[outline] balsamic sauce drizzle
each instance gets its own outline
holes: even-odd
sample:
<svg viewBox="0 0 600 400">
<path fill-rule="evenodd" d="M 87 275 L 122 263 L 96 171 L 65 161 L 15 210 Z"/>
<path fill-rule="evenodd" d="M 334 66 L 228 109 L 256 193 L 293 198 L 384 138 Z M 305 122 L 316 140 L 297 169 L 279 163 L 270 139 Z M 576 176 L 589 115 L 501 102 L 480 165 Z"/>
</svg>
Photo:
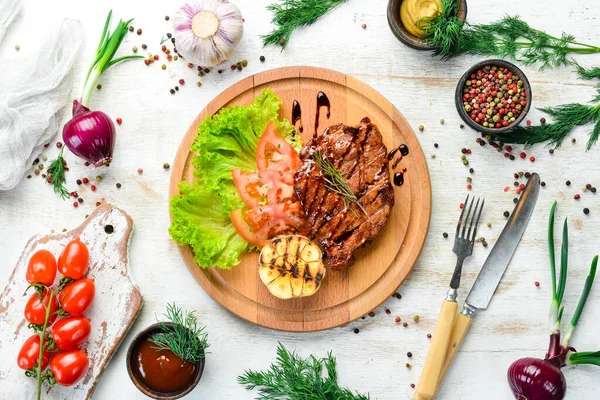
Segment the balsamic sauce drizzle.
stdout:
<svg viewBox="0 0 600 400">
<path fill-rule="evenodd" d="M 302 113 L 300 103 L 296 100 L 295 99 L 293 103 L 292 114 L 292 124 L 295 126 L 298 121 L 300 121 L 299 130 L 300 134 L 301 133 L 303 132 L 302 117 Z"/>
<path fill-rule="evenodd" d="M 402 144 L 397 148 L 391 150 L 387 156 L 387 157 L 390 162 L 399 151 L 400 153 L 392 165 L 392 169 L 395 169 L 402 160 L 405 155 L 406 157 L 409 153 L 409 149 L 406 144 Z M 396 186 L 402 186 L 404 183 L 404 172 L 406 172 L 406 168 L 403 168 L 403 171 L 395 173 L 393 181 Z"/>
<path fill-rule="evenodd" d="M 321 107 L 326 107 L 327 109 L 327 117 L 329 120 L 331 113 L 330 114 L 330 109 L 331 107 L 330 102 L 327 96 L 324 92 L 320 91 L 317 96 L 316 116 L 315 119 L 315 129 L 314 131 L 313 138 L 316 138 L 319 124 L 320 112 Z"/>
</svg>

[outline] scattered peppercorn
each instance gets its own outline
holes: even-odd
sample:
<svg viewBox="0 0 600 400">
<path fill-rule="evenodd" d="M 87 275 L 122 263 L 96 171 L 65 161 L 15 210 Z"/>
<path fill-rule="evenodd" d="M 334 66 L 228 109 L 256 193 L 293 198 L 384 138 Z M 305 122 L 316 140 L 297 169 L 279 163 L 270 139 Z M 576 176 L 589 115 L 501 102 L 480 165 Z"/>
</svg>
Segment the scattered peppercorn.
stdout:
<svg viewBox="0 0 600 400">
<path fill-rule="evenodd" d="M 540 282 L 536 281 L 535 284 L 536 287 L 540 287 Z"/>
<path fill-rule="evenodd" d="M 81 198 L 79 198 L 76 200 L 80 203 L 83 203 L 85 201 Z"/>
<path fill-rule="evenodd" d="M 572 143 L 576 143 L 576 138 L 572 138 L 571 141 Z"/>
<path fill-rule="evenodd" d="M 524 175 L 526 179 L 529 179 L 531 177 L 531 173 L 528 172 L 527 171 Z M 524 184 L 523 187 L 520 188 L 522 189 L 524 188 Z"/>
<path fill-rule="evenodd" d="M 545 181 L 542 181 L 541 184 L 542 187 L 545 187 L 546 185 Z"/>
<path fill-rule="evenodd" d="M 129 31 L 132 32 L 134 31 L 134 28 L 131 24 L 128 28 Z"/>
<path fill-rule="evenodd" d="M 412 367 L 413 366 L 409 363 L 406 363 L 406 368 L 411 369 Z"/>
<path fill-rule="evenodd" d="M 444 119 L 440 119 L 440 124 L 444 124 L 445 123 Z"/>
<path fill-rule="evenodd" d="M 15 49 L 16 51 L 20 51 L 20 46 L 19 45 L 15 45 Z"/>
<path fill-rule="evenodd" d="M 546 123 L 546 119 L 542 117 L 541 119 L 540 117 L 540 122 L 541 124 L 545 124 Z"/>
<path fill-rule="evenodd" d="M 63 144 L 61 143 L 63 142 L 57 142 L 56 145 L 57 148 L 61 148 Z"/>
<path fill-rule="evenodd" d="M 403 328 L 404 326 L 406 328 L 408 325 L 407 321 L 406 323 L 405 321 L 403 324 Z"/>
<path fill-rule="evenodd" d="M 579 200 L 581 196 L 579 195 L 581 194 L 575 194 L 574 197 L 575 200 Z"/>
<path fill-rule="evenodd" d="M 519 198 L 518 200 L 518 198 L 514 198 L 513 201 L 514 204 L 518 203 Z"/>
<path fill-rule="evenodd" d="M 242 67 L 247 67 L 248 63 L 248 62 L 247 60 L 243 60 L 241 63 Z"/>
<path fill-rule="evenodd" d="M 525 159 L 526 158 L 526 154 L 525 152 L 521 152 L 519 155 L 521 159 Z"/>
<path fill-rule="evenodd" d="M 401 319 L 398 315 L 395 319 L 396 324 L 397 323 L 400 323 L 401 321 Z"/>
<path fill-rule="evenodd" d="M 122 123 L 122 119 L 120 118 L 116 118 L 116 121 L 118 125 L 121 125 Z"/>
<path fill-rule="evenodd" d="M 415 384 L 413 383 L 411 383 L 410 386 L 411 388 L 415 388 Z"/>
<path fill-rule="evenodd" d="M 138 174 L 142 174 L 143 173 L 143 169 L 142 168 L 138 168 L 137 171 Z"/>
<path fill-rule="evenodd" d="M 199 87 L 203 86 L 201 85 L 203 84 L 199 81 L 195 84 Z"/>
<path fill-rule="evenodd" d="M 356 334 L 360 333 L 359 332 L 359 329 L 358 328 L 354 328 L 353 332 Z"/>
<path fill-rule="evenodd" d="M 96 191 L 96 186 L 95 185 L 91 185 L 90 189 L 93 191 Z"/>
<path fill-rule="evenodd" d="M 411 358 L 413 356 L 412 352 L 407 352 L 407 357 Z"/>
<path fill-rule="evenodd" d="M 430 339 L 432 336 L 429 332 L 427 335 L 427 339 L 428 337 Z"/>
<path fill-rule="evenodd" d="M 262 54 L 259 59 L 261 62 L 265 62 L 266 59 L 265 58 Z"/>
<path fill-rule="evenodd" d="M 185 84 L 185 80 L 183 79 L 179 79 L 179 83 L 180 85 L 184 85 Z"/>
<path fill-rule="evenodd" d="M 566 186 L 570 186 L 571 185 L 571 181 L 569 180 L 566 181 Z"/>
<path fill-rule="evenodd" d="M 418 129 L 420 130 L 418 131 L 422 131 L 420 132 L 424 131 L 424 126 L 423 125 L 419 125 Z"/>
<path fill-rule="evenodd" d="M 179 91 L 179 86 L 175 85 L 177 86 L 174 86 L 174 89 L 177 91 Z"/>
<path fill-rule="evenodd" d="M 167 67 L 166 64 L 162 64 L 161 68 L 163 69 L 161 70 L 166 70 Z"/>
<path fill-rule="evenodd" d="M 142 33 L 142 29 L 138 29 L 136 33 L 139 35 L 143 34 Z"/>
<path fill-rule="evenodd" d="M 444 232 L 443 235 L 444 238 L 448 238 L 448 233 L 446 232 Z"/>
<path fill-rule="evenodd" d="M 119 188 L 121 188 L 122 184 L 121 186 L 121 183 L 116 183 L 116 187 Z"/>
<path fill-rule="evenodd" d="M 474 169 L 472 168 L 470 168 L 469 171 L 471 174 L 474 173 Z"/>
<path fill-rule="evenodd" d="M 172 38 L 172 34 L 170 33 L 166 33 L 167 38 L 171 39 Z M 174 40 L 171 41 L 174 42 Z"/>
<path fill-rule="evenodd" d="M 285 41 L 282 37 L 282 39 L 280 39 L 279 44 L 280 46 L 284 46 L 285 45 Z"/>
<path fill-rule="evenodd" d="M 138 49 L 137 46 L 133 46 L 132 48 L 132 52 L 135 53 L 137 53 Z"/>
<path fill-rule="evenodd" d="M 370 317 L 374 317 L 376 315 L 374 311 L 372 311 L 368 314 L 369 316 Z"/>
<path fill-rule="evenodd" d="M 393 295 L 393 297 L 397 299 L 401 299 L 403 297 L 397 292 L 396 291 Z"/>
<path fill-rule="evenodd" d="M 163 165 L 163 169 L 167 170 L 170 169 L 170 164 L 168 163 L 164 163 Z"/>
<path fill-rule="evenodd" d="M 509 211 L 505 211 L 503 214 L 505 218 L 508 218 L 510 215 Z"/>
<path fill-rule="evenodd" d="M 434 143 L 434 147 L 437 148 L 439 147 L 439 144 L 438 143 Z"/>
<path fill-rule="evenodd" d="M 588 215 L 590 212 L 589 207 L 588 209 L 587 207 L 583 209 L 583 213 L 586 215 Z"/>
<path fill-rule="evenodd" d="M 96 207 L 100 206 L 101 204 L 101 202 L 96 202 Z M 106 233 L 110 233 L 112 232 L 108 232 Z"/>
<path fill-rule="evenodd" d="M 102 86 L 103 85 L 99 84 L 95 87 L 99 90 L 101 90 Z"/>
<path fill-rule="evenodd" d="M 74 203 L 73 201 L 73 206 L 74 208 L 78 208 L 79 205 L 77 201 L 75 201 Z"/>
<path fill-rule="evenodd" d="M 391 314 L 391 310 L 386 308 L 385 311 L 386 314 Z"/>
<path fill-rule="evenodd" d="M 420 317 L 418 316 L 420 315 L 415 315 L 413 318 L 414 322 L 419 322 Z"/>
<path fill-rule="evenodd" d="M 464 127 L 464 124 L 460 124 L 460 129 L 464 129 L 465 125 Z"/>
<path fill-rule="evenodd" d="M 141 45 L 142 49 L 145 49 L 143 50 L 147 49 L 147 45 L 146 44 L 143 44 Z"/>
<path fill-rule="evenodd" d="M 554 149 L 549 149 L 549 154 L 554 154 Z"/>
<path fill-rule="evenodd" d="M 366 29 L 367 27 L 367 25 L 363 23 L 361 26 L 362 29 Z"/>
<path fill-rule="evenodd" d="M 82 184 L 86 184 L 89 183 L 89 179 L 86 177 L 84 177 L 82 181 L 84 183 Z"/>
<path fill-rule="evenodd" d="M 168 22 L 170 18 L 167 14 L 165 17 L 166 22 L 167 20 Z"/>
<path fill-rule="evenodd" d="M 591 190 L 592 193 L 596 193 L 597 189 L 594 187 L 592 187 Z"/>
</svg>

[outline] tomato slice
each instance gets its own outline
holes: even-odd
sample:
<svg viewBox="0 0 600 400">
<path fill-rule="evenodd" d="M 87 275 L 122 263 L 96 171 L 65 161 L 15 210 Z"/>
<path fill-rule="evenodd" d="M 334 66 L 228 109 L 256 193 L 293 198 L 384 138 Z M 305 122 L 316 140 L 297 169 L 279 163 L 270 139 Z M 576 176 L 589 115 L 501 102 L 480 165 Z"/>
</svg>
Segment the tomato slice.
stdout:
<svg viewBox="0 0 600 400">
<path fill-rule="evenodd" d="M 276 125 L 272 120 L 267 126 L 258 143 L 256 160 L 259 171 L 271 170 L 289 172 L 294 173 L 303 164 L 299 157 L 298 152 L 276 132 Z"/>
<path fill-rule="evenodd" d="M 296 201 L 296 197 L 293 186 L 293 174 L 288 172 L 274 171 L 267 170 L 257 173 L 245 172 L 238 169 L 233 169 L 232 172 L 234 183 L 239 194 L 246 205 L 250 208 L 289 201 Z"/>
<path fill-rule="evenodd" d="M 302 229 L 304 221 L 302 209 L 299 202 L 284 202 L 286 203 L 271 204 L 264 206 L 255 207 L 247 210 L 235 210 L 230 213 L 230 217 L 235 228 L 238 233 L 244 240 L 253 245 L 258 247 L 262 247 L 267 244 L 269 239 L 281 234 L 297 233 Z"/>
</svg>

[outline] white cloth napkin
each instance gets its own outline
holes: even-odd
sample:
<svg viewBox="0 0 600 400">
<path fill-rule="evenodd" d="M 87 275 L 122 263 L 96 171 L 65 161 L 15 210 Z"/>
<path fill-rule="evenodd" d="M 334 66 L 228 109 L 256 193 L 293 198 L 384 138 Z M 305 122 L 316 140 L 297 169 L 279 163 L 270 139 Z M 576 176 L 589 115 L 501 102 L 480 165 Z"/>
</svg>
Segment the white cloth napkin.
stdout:
<svg viewBox="0 0 600 400">
<path fill-rule="evenodd" d="M 22 8 L 22 0 L 0 0 L 0 41 L 1 41 L 8 27 L 19 13 Z"/>
<path fill-rule="evenodd" d="M 70 99 L 72 81 L 70 72 L 83 39 L 83 29 L 79 21 L 67 18 L 62 23 L 59 29 L 47 36 L 46 41 L 41 44 L 38 54 L 26 60 L 18 60 L 0 63 L 0 190 L 9 190 L 16 186 L 41 150 L 42 146 L 54 137 L 59 127 L 61 109 Z M 2 34 L 2 27 L 0 27 L 0 37 Z"/>
</svg>

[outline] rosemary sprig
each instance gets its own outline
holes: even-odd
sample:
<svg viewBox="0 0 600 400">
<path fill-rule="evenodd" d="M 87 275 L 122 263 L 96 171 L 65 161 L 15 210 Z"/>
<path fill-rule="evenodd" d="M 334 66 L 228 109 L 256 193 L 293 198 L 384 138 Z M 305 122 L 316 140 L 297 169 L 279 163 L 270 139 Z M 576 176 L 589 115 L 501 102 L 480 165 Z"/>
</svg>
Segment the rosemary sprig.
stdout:
<svg viewBox="0 0 600 400">
<path fill-rule="evenodd" d="M 341 172 L 338 171 L 330 160 L 317 151 L 318 152 L 313 153 L 312 157 L 315 162 L 323 172 L 325 179 L 327 189 L 337 194 L 343 198 L 345 208 L 348 208 L 348 203 L 354 203 L 370 220 L 370 218 L 367 212 L 344 178 Z M 349 209 L 358 217 L 353 209 Z"/>
<path fill-rule="evenodd" d="M 65 170 L 65 163 L 63 158 L 64 146 L 63 146 L 60 151 L 56 159 L 52 161 L 47 170 L 48 176 L 54 188 L 54 192 L 59 194 L 64 200 L 69 199 L 70 193 L 63 184 L 66 183 Z"/>
<path fill-rule="evenodd" d="M 247 390 L 259 389 L 257 399 L 282 400 L 370 400 L 369 395 L 356 394 L 348 388 L 341 388 L 337 382 L 336 361 L 331 352 L 324 358 L 317 358 L 311 355 L 308 359 L 301 358 L 294 352 L 289 352 L 280 342 L 277 349 L 277 357 L 276 362 L 271 364 L 270 369 L 264 372 L 258 371 L 246 370 L 244 374 L 238 377 L 238 383 L 245 386 Z"/>
<path fill-rule="evenodd" d="M 506 143 L 524 144 L 529 146 L 537 143 L 548 142 L 548 146 L 559 147 L 572 130 L 576 127 L 592 123 L 594 126 L 592 130 L 589 134 L 589 139 L 587 143 L 587 151 L 597 142 L 600 137 L 600 83 L 597 87 L 597 94 L 590 104 L 584 104 L 572 103 L 549 108 L 540 108 L 540 110 L 550 115 L 553 119 L 552 123 L 548 123 L 536 126 L 517 126 L 507 131 L 494 135 L 496 140 Z M 600 78 L 600 68 L 585 69 L 577 65 L 577 71 L 581 79 L 588 79 Z"/>
<path fill-rule="evenodd" d="M 560 37 L 556 37 L 539 30 L 533 28 L 517 16 L 506 16 L 494 23 L 473 25 L 458 18 L 459 5 L 457 0 L 442 0 L 442 11 L 434 18 L 416 22 L 425 32 L 423 39 L 429 44 L 438 48 L 433 53 L 447 59 L 466 54 L 508 58 L 528 65 L 539 64 L 541 69 L 556 67 L 574 63 L 567 55 L 572 54 L 591 54 L 600 52 L 600 47 L 581 43 L 576 41 L 573 35 L 563 33 Z"/>
<path fill-rule="evenodd" d="M 285 49 L 294 30 L 300 27 L 312 25 L 315 22 L 322 16 L 348 0 L 282 0 L 278 3 L 271 4 L 266 8 L 273 13 L 272 23 L 277 27 L 268 34 L 261 36 L 264 46 L 271 45 L 280 45 L 283 51 Z"/>
<path fill-rule="evenodd" d="M 184 313 L 182 309 L 174 304 L 167 304 L 167 311 L 164 315 L 172 325 L 169 325 L 164 322 L 159 322 L 162 331 L 151 336 L 149 340 L 155 344 L 157 350 L 170 350 L 184 361 L 195 362 L 205 357 L 206 350 L 209 346 L 206 332 L 204 332 L 205 327 L 199 327 L 196 316 L 193 311 Z"/>
</svg>

